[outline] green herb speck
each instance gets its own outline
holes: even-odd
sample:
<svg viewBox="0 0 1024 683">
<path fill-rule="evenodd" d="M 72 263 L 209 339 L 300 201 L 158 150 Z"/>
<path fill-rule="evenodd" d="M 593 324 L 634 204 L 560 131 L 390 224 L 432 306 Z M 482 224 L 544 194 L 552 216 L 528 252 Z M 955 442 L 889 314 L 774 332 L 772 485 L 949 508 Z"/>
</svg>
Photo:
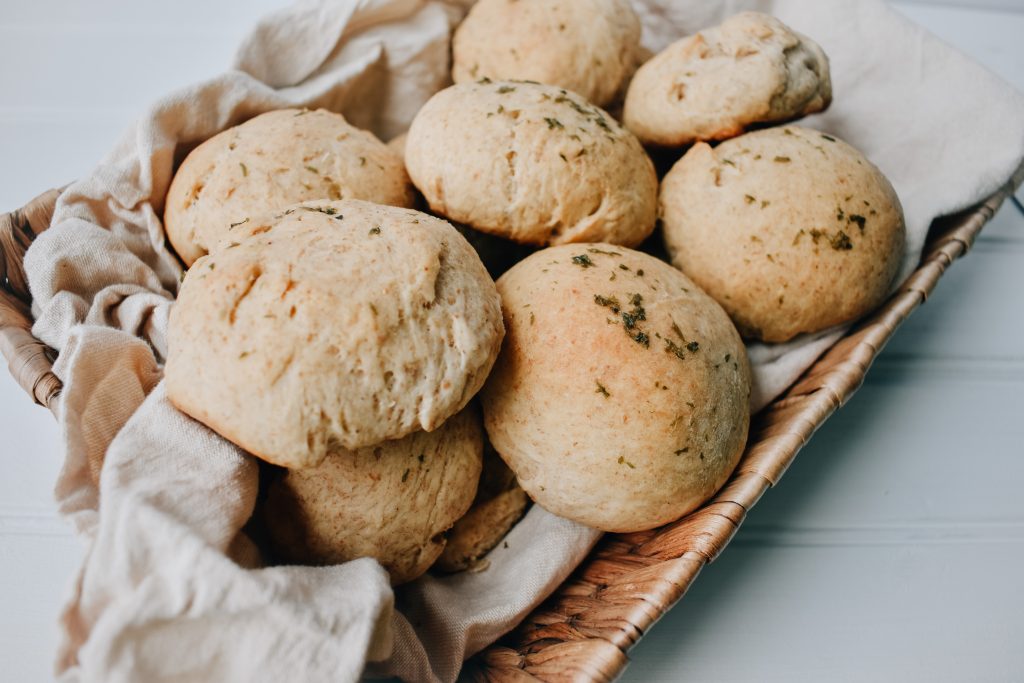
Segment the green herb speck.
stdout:
<svg viewBox="0 0 1024 683">
<path fill-rule="evenodd" d="M 587 254 L 580 254 L 572 257 L 572 263 L 579 266 L 583 268 L 593 267 L 595 265 Z"/>
<path fill-rule="evenodd" d="M 606 398 L 610 398 L 610 394 L 607 389 L 603 386 L 601 382 L 595 379 L 596 388 L 597 386 L 595 393 L 598 393 L 602 395 Z"/>
</svg>

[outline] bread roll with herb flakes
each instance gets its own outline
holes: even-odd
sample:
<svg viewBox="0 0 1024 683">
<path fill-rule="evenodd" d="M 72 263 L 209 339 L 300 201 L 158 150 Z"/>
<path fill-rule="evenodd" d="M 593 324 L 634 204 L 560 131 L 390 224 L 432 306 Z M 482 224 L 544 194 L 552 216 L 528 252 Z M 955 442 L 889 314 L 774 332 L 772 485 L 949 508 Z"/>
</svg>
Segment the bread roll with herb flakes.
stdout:
<svg viewBox="0 0 1024 683">
<path fill-rule="evenodd" d="M 750 133 L 713 147 L 697 143 L 665 176 L 660 195 L 665 244 L 673 262 L 724 307 L 745 337 L 781 343 L 803 333 L 812 333 L 859 318 L 881 304 L 892 289 L 905 250 L 905 225 L 900 201 L 887 178 L 856 149 L 829 134 L 793 125 Z"/>
<path fill-rule="evenodd" d="M 476 408 L 469 408 L 454 416 L 433 432 L 417 432 L 404 438 L 352 451 L 335 450 L 317 467 L 290 471 L 271 485 L 263 513 L 274 549 L 284 561 L 315 565 L 336 564 L 363 557 L 374 557 L 387 569 L 394 585 L 410 581 L 423 574 L 445 549 L 445 532 L 465 513 L 474 499 L 481 470 L 483 435 Z"/>
<path fill-rule="evenodd" d="M 738 135 L 752 125 L 784 121 L 826 109 L 831 103 L 832 93 L 829 64 L 826 54 L 815 42 L 791 29 L 774 17 L 756 12 L 743 12 L 714 27 L 677 41 L 640 67 L 629 86 L 624 108 L 624 124 L 646 144 L 668 147 L 678 147 L 699 140 L 720 140 Z"/>
<path fill-rule="evenodd" d="M 453 39 L 453 80 L 457 83 L 475 82 L 482 79 L 535 81 L 571 90 L 599 106 L 605 106 L 622 94 L 639 61 L 641 25 L 628 0 L 478 0 L 456 30 Z"/>
<path fill-rule="evenodd" d="M 488 437 L 532 499 L 550 512 L 605 531 L 628 532 L 654 528 L 677 519 L 697 508 L 727 480 L 743 452 L 749 425 L 750 372 L 744 346 L 724 310 L 678 270 L 649 255 L 604 243 L 556 246 L 534 254 L 510 269 L 498 282 L 507 334 L 503 349 L 481 395 Z"/>
<path fill-rule="evenodd" d="M 634 136 L 622 128 L 606 113 L 569 91 L 551 86 L 518 82 L 457 84 L 433 96 L 414 118 L 406 143 L 406 163 L 410 176 L 434 212 L 471 228 L 525 244 L 542 245 L 594 241 L 636 246 L 653 231 L 656 215 L 657 179 L 652 162 Z"/>
<path fill-rule="evenodd" d="M 350 125 L 342 115 L 325 110 L 285 109 L 264 113 L 204 141 L 185 158 L 173 179 L 167 195 L 164 213 L 165 229 L 170 242 L 187 267 L 216 246 L 233 224 L 306 200 L 361 199 L 387 205 L 412 208 L 415 198 L 401 157 L 370 133 Z"/>
<path fill-rule="evenodd" d="M 464 407 L 481 386 L 499 351 L 503 330 L 497 289 L 471 246 L 449 223 L 419 212 L 354 200 L 297 205 L 247 222 L 229 231 L 222 246 L 189 269 L 170 315 L 168 357 L 165 374 L 169 399 L 180 409 L 265 461 L 291 468 L 314 467 L 339 448 L 358 449 L 437 427 Z"/>
<path fill-rule="evenodd" d="M 505 536 L 522 516 L 529 502 L 527 495 L 516 481 L 515 476 L 494 450 L 485 443 L 482 475 L 476 498 L 467 513 L 456 522 L 448 533 L 444 550 L 434 566 L 442 572 L 455 572 L 484 567 L 481 561 Z"/>
</svg>

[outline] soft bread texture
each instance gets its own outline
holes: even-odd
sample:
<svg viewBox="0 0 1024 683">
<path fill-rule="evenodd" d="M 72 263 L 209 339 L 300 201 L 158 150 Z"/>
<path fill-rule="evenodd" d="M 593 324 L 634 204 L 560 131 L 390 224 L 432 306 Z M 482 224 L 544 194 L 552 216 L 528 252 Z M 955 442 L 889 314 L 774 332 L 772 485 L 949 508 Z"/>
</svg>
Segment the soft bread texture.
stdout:
<svg viewBox="0 0 1024 683">
<path fill-rule="evenodd" d="M 498 282 L 507 329 L 505 345 L 481 395 L 488 436 L 532 499 L 552 513 L 607 531 L 626 532 L 653 528 L 692 512 L 725 482 L 742 454 L 749 425 L 750 372 L 744 346 L 724 311 L 676 268 L 649 255 L 614 246 L 590 244 L 558 246 L 533 254 L 506 273 Z"/>
<path fill-rule="evenodd" d="M 342 115 L 324 110 L 285 109 L 265 113 L 227 130 L 202 143 L 186 157 L 172 180 L 165 204 L 164 222 L 169 241 L 187 266 L 209 251 L 221 240 L 232 224 L 306 200 L 362 199 L 378 203 L 412 208 L 414 197 L 401 157 L 370 133 L 348 124 Z"/>
<path fill-rule="evenodd" d="M 447 535 L 447 544 L 433 567 L 443 572 L 455 572 L 484 567 L 480 560 L 495 547 L 522 516 L 529 502 L 527 495 L 518 484 L 513 473 L 496 452 L 485 443 L 482 475 L 476 497 L 468 512 L 456 522 Z"/>
<path fill-rule="evenodd" d="M 355 449 L 402 437 L 418 430 L 432 430 L 463 407 L 480 388 L 500 348 L 503 330 L 497 289 L 471 246 L 446 222 L 418 212 L 353 200 L 296 206 L 234 227 L 218 250 L 200 260 L 188 271 L 170 318 L 166 379 L 168 396 L 176 406 L 250 452 L 273 463 L 292 468 L 315 466 L 337 448 Z"/>
<path fill-rule="evenodd" d="M 487 82 L 451 86 L 432 97 L 415 117 L 406 141 L 406 164 L 410 175 L 433 211 L 473 228 L 522 243 L 540 245 L 592 241 L 637 245 L 653 231 L 656 214 L 657 180 L 652 162 L 634 136 L 617 124 L 607 113 L 593 106 L 575 94 L 557 87 L 521 82 Z"/>
<path fill-rule="evenodd" d="M 732 17 L 720 25 L 677 41 L 639 68 L 630 85 L 624 105 L 624 124 L 646 144 L 662 146 L 681 146 L 699 140 L 721 140 L 739 135 L 750 125 L 783 121 L 826 109 L 832 98 L 829 64 L 825 53 L 814 41 L 793 31 L 774 17 L 754 12 L 743 12 Z"/>
<path fill-rule="evenodd" d="M 397 154 L 402 159 L 403 167 L 404 165 L 405 148 L 407 139 L 407 133 L 402 133 L 387 142 L 387 147 Z"/>
<path fill-rule="evenodd" d="M 815 332 L 859 318 L 882 303 L 891 289 L 905 250 L 905 224 L 900 202 L 888 179 L 856 149 L 828 134 L 794 125 L 747 134 L 712 148 L 703 142 L 694 146 L 665 176 L 660 197 L 665 243 L 673 262 L 724 307 L 744 335 L 770 342 L 784 342 L 801 333 Z"/>
<path fill-rule="evenodd" d="M 466 512 L 474 498 L 481 469 L 483 435 L 477 410 L 470 408 L 453 417 L 434 432 L 417 432 L 404 438 L 353 451 L 333 451 L 318 467 L 290 471 L 271 485 L 263 513 L 275 552 L 284 560 L 304 564 L 337 564 L 363 557 L 376 558 L 389 573 L 393 584 L 407 583 L 425 572 L 445 548 L 445 531 Z"/>
<path fill-rule="evenodd" d="M 599 106 L 605 106 L 622 94 L 639 61 L 641 25 L 627 0 L 479 0 L 471 9 L 454 34 L 452 76 L 456 83 L 474 82 L 484 78 L 495 80 L 528 80 L 566 88 Z"/>
</svg>

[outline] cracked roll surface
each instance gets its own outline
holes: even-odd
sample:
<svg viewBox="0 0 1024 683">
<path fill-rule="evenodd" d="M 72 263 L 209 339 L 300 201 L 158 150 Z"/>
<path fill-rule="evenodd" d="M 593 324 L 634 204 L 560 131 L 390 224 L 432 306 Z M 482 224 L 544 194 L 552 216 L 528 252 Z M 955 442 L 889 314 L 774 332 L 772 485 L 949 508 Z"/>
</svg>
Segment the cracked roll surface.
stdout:
<svg viewBox="0 0 1024 683">
<path fill-rule="evenodd" d="M 622 93 L 638 62 L 641 25 L 627 0 L 481 0 L 474 4 L 453 36 L 453 80 L 457 83 L 475 82 L 485 77 L 494 80 L 531 80 L 568 89 L 599 106 L 605 106 Z"/>
<path fill-rule="evenodd" d="M 355 449 L 404 436 L 418 430 L 432 430 L 461 409 L 480 388 L 500 348 L 503 330 L 497 289 L 470 244 L 447 222 L 418 212 L 354 200 L 299 205 L 232 228 L 218 251 L 198 260 L 188 272 L 170 316 L 168 357 L 165 374 L 168 396 L 176 406 L 250 452 L 270 462 L 292 468 L 315 466 L 337 447 Z"/>
<path fill-rule="evenodd" d="M 744 346 L 724 310 L 677 269 L 649 255 L 619 247 L 592 244 L 557 246 L 534 254 L 512 268 L 498 282 L 507 334 L 500 356 L 481 394 L 489 440 L 514 472 L 521 486 L 537 504 L 556 514 L 602 530 L 624 532 L 654 528 L 690 513 L 724 484 L 742 454 L 749 425 L 750 372 Z"/>
<path fill-rule="evenodd" d="M 306 200 L 362 199 L 378 203 L 411 208 L 415 199 L 401 157 L 374 136 L 347 123 L 342 115 L 324 110 L 285 109 L 264 113 L 204 141 L 186 157 L 174 176 L 166 198 L 164 214 L 165 231 L 172 245 L 187 266 L 214 248 L 233 223 Z"/>
<path fill-rule="evenodd" d="M 653 231 L 656 214 L 657 179 L 652 163 L 635 137 L 616 123 L 611 116 L 571 92 L 552 86 L 518 82 L 458 84 L 442 91 L 429 100 L 413 120 L 406 143 L 406 164 L 411 178 L 435 212 L 473 228 L 522 243 L 540 245 L 594 241 L 636 246 Z"/>
<path fill-rule="evenodd" d="M 832 97 L 829 64 L 824 51 L 813 41 L 792 30 L 776 18 L 755 12 L 743 12 L 714 27 L 675 42 L 639 68 L 630 84 L 624 107 L 624 124 L 646 144 L 665 146 L 681 146 L 699 140 L 720 140 L 738 135 L 753 124 L 783 121 L 827 109 Z"/>
<path fill-rule="evenodd" d="M 905 248 L 905 225 L 900 201 L 887 178 L 856 149 L 833 136 L 812 129 L 790 126 L 749 133 L 716 146 L 698 143 L 679 160 L 663 180 L 660 197 L 665 244 L 673 262 L 723 306 L 745 336 L 781 343 L 799 334 L 819 331 L 861 317 L 885 301 L 899 269 Z"/>
<path fill-rule="evenodd" d="M 263 511 L 274 550 L 284 561 L 317 565 L 336 564 L 363 557 L 374 557 L 386 568 L 394 585 L 410 581 L 424 573 L 445 549 L 445 532 L 462 516 L 473 501 L 480 475 L 483 435 L 476 409 L 469 408 L 452 417 L 434 432 L 417 432 L 403 438 L 352 451 L 334 450 L 318 467 L 289 471 L 271 485 Z"/>
</svg>

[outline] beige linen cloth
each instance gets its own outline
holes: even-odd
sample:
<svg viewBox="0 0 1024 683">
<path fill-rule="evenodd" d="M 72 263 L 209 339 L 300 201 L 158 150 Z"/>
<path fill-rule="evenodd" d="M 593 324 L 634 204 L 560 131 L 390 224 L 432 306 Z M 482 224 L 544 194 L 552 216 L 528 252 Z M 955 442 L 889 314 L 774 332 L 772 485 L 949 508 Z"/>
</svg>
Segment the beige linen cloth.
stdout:
<svg viewBox="0 0 1024 683">
<path fill-rule="evenodd" d="M 182 270 L 165 245 L 159 216 L 175 162 L 201 140 L 265 110 L 298 105 L 334 109 L 386 139 L 404 130 L 423 101 L 448 82 L 449 33 L 469 3 L 418 0 L 302 2 L 263 20 L 242 45 L 232 71 L 175 93 L 153 105 L 100 165 L 61 196 L 52 228 L 39 238 L 26 256 L 39 337 L 61 352 L 54 370 L 66 385 L 58 408 L 66 462 L 55 489 L 61 510 L 85 537 L 89 548 L 62 615 L 58 675 L 62 681 L 344 681 L 368 672 L 418 681 L 453 681 L 463 660 L 505 632 L 559 584 L 596 541 L 598 533 L 533 508 L 481 573 L 422 579 L 393 593 L 381 568 L 368 558 L 333 567 L 258 567 L 258 554 L 241 529 L 254 510 L 258 468 L 252 458 L 169 405 L 160 383 L 167 317 Z M 744 8 L 771 12 L 820 42 L 832 58 L 836 100 L 830 112 L 807 121 L 858 145 L 892 180 L 907 210 L 909 249 L 904 275 L 914 267 L 932 217 L 966 207 L 997 189 L 1024 158 L 1024 101 L 1009 86 L 875 1 L 797 0 L 729 2 L 638 0 L 646 45 L 654 50 Z M 758 408 L 788 385 L 839 333 L 779 346 L 752 345 Z"/>
</svg>

